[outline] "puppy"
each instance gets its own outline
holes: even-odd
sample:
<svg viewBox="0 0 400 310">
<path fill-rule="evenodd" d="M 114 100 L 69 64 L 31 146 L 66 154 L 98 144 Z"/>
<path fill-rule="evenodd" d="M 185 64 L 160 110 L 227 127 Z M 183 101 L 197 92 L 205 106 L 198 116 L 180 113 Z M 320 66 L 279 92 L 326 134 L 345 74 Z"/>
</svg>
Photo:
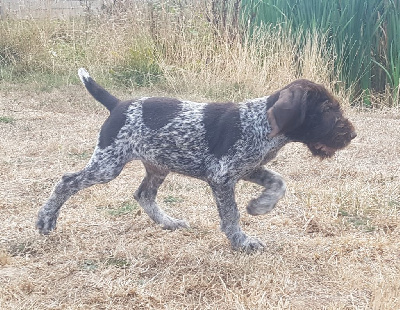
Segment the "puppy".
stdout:
<svg viewBox="0 0 400 310">
<path fill-rule="evenodd" d="M 133 100 L 121 101 L 96 83 L 82 67 L 78 72 L 80 79 L 91 95 L 108 109 L 110 114 L 100 130 L 97 145 L 91 158 L 85 168 L 77 173 L 65 174 L 56 185 L 51 195 L 38 214 L 37 227 L 42 234 L 47 234 L 55 228 L 60 208 L 68 198 L 82 189 L 98 183 L 106 183 L 117 177 L 127 162 L 134 160 L 141 160 L 146 170 L 146 175 L 134 196 L 142 208 L 154 222 L 169 230 L 188 227 L 185 221 L 168 216 L 155 202 L 158 189 L 170 171 L 204 180 L 211 187 L 219 213 L 222 230 L 229 240 L 233 248 L 247 252 L 263 248 L 263 243 L 256 238 L 247 236 L 239 225 L 239 215 L 234 193 L 236 183 L 241 179 L 261 185 L 265 188 L 259 197 L 250 201 L 246 211 L 253 216 L 268 213 L 284 195 L 286 187 L 285 182 L 279 174 L 263 167 L 268 162 L 273 159 L 283 146 L 291 142 L 300 142 L 306 145 L 312 154 L 323 159 L 333 156 L 335 152 L 347 146 L 356 135 L 353 125 L 345 118 L 338 102 L 323 86 L 307 80 L 297 80 L 268 96 L 239 103 L 200 103 L 160 97 L 145 97 Z"/>
</svg>

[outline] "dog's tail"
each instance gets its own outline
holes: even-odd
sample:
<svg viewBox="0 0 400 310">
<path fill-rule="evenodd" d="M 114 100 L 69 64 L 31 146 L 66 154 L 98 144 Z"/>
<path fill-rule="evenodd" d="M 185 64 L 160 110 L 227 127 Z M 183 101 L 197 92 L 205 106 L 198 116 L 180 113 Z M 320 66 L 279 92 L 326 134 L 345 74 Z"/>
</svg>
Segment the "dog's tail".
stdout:
<svg viewBox="0 0 400 310">
<path fill-rule="evenodd" d="M 112 95 L 106 90 L 95 82 L 90 76 L 88 72 L 83 68 L 78 69 L 78 74 L 80 78 L 80 79 L 88 91 L 95 99 L 101 103 L 111 112 L 114 108 L 120 101 L 119 99 Z"/>
</svg>

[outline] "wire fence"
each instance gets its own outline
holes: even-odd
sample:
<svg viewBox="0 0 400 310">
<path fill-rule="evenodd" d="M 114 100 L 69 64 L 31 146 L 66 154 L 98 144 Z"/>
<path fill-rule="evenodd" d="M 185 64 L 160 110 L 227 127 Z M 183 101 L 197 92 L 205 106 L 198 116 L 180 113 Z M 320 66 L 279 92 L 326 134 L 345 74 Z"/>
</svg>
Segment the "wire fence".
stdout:
<svg viewBox="0 0 400 310">
<path fill-rule="evenodd" d="M 15 18 L 32 18 L 49 17 L 53 18 L 68 17 L 99 12 L 101 8 L 104 4 L 105 0 L 0 0 L 0 18 L 12 17 Z"/>
</svg>

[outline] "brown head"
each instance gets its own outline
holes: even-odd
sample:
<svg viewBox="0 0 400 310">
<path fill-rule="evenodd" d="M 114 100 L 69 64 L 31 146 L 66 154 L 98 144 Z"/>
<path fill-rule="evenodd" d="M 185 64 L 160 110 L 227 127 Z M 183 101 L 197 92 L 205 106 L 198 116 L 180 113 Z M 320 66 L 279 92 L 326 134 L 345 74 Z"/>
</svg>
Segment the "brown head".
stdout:
<svg viewBox="0 0 400 310">
<path fill-rule="evenodd" d="M 303 79 L 297 80 L 280 90 L 271 95 L 268 99 L 268 119 L 272 130 L 268 137 L 272 137 L 283 134 L 293 141 L 306 144 L 314 156 L 325 158 L 333 156 L 336 151 L 345 148 L 356 136 L 355 129 L 350 121 L 344 117 L 343 112 L 338 102 L 331 93 L 326 90 L 324 86 Z"/>
</svg>

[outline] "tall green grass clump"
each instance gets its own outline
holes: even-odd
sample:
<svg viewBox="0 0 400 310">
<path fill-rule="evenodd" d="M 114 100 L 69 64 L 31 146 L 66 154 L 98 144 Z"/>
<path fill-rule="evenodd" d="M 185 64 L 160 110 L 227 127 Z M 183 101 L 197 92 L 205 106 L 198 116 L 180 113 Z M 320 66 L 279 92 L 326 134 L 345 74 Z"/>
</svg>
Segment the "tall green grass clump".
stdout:
<svg viewBox="0 0 400 310">
<path fill-rule="evenodd" d="M 139 49 L 134 49 L 132 48 L 126 51 L 123 59 L 120 64 L 117 64 L 110 72 L 115 81 L 127 88 L 142 87 L 147 87 L 159 83 L 162 78 L 163 73 L 157 59 L 157 56 L 153 48 L 143 46 Z"/>
<path fill-rule="evenodd" d="M 353 88 L 354 94 L 362 94 L 365 105 L 371 105 L 371 92 L 381 92 L 389 91 L 394 104 L 398 104 L 399 81 L 400 37 L 400 27 L 399 20 L 400 14 L 399 1 L 393 0 L 370 0 L 366 1 L 352 0 L 343 1 L 337 0 L 310 0 L 306 1 L 296 0 L 243 0 L 241 8 L 243 21 L 253 28 L 262 25 L 274 25 L 278 24 L 299 36 L 305 38 L 307 32 L 316 32 L 326 36 L 328 48 L 336 55 L 334 69 L 340 80 L 344 82 L 347 88 Z"/>
</svg>

